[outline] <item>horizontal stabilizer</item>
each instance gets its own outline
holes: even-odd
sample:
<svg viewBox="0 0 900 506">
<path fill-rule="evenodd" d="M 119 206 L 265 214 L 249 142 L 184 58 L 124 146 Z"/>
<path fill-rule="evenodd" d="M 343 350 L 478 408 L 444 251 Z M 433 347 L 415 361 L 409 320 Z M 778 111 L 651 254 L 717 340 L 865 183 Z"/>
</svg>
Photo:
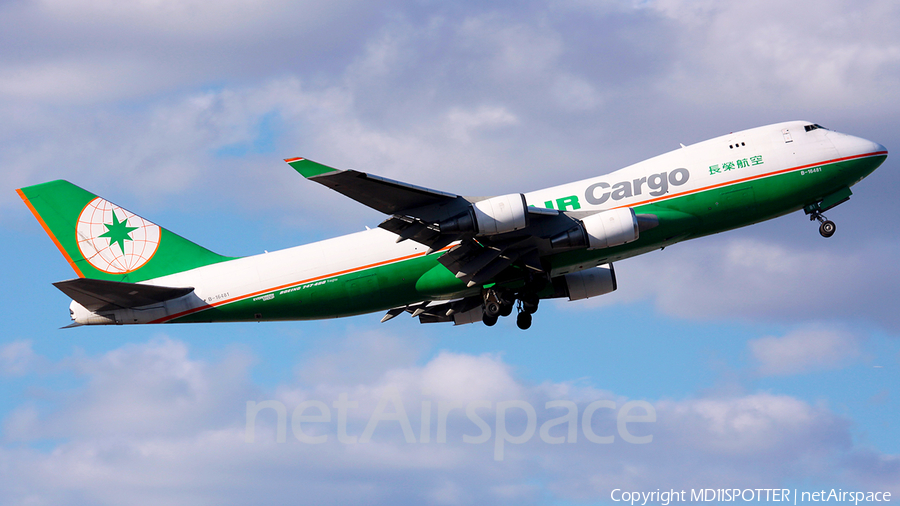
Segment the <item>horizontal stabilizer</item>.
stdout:
<svg viewBox="0 0 900 506">
<path fill-rule="evenodd" d="M 86 278 L 79 278 L 70 280 L 52 283 L 68 296 L 92 312 L 104 311 L 133 308 L 155 304 L 187 295 L 193 291 L 194 287 L 166 287 L 143 284 L 110 281 Z"/>
</svg>

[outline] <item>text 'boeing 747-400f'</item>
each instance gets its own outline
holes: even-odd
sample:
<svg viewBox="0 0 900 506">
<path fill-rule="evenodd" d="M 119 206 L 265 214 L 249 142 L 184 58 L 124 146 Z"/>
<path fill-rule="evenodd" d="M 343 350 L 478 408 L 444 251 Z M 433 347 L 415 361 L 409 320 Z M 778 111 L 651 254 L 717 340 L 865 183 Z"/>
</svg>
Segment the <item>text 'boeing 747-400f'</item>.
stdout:
<svg viewBox="0 0 900 506">
<path fill-rule="evenodd" d="M 612 263 L 677 243 L 763 221 L 800 210 L 819 222 L 821 236 L 831 237 L 836 227 L 821 214 L 850 198 L 852 186 L 881 166 L 888 154 L 882 145 L 805 122 L 788 122 L 743 131 L 688 146 L 601 176 L 532 192 L 477 199 L 420 187 L 353 170 L 337 170 L 303 158 L 285 160 L 300 174 L 389 216 L 378 228 L 280 251 L 240 258 L 220 256 L 73 184 L 59 180 L 18 189 L 19 194 L 79 277 L 54 284 L 71 298 L 72 326 L 84 325 L 325 319 L 386 310 L 383 322 L 407 311 L 422 322 L 494 323 L 518 306 L 517 326 L 527 330 L 541 299 L 566 297 L 574 301 L 613 292 L 617 285 Z"/>
</svg>

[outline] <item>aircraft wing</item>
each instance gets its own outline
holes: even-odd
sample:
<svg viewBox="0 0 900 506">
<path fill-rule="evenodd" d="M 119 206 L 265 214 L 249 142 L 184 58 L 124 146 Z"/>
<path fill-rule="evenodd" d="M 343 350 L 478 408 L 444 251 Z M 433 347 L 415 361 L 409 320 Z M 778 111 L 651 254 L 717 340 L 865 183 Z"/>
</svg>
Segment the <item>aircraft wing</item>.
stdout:
<svg viewBox="0 0 900 506">
<path fill-rule="evenodd" d="M 473 208 L 489 200 L 507 199 L 506 206 L 524 206 L 524 197 L 518 194 L 488 199 L 468 198 L 454 194 L 425 188 L 353 170 L 338 170 L 304 158 L 294 158 L 284 160 L 306 178 L 324 185 L 374 209 L 392 216 L 378 226 L 396 234 L 398 242 L 410 239 L 430 247 L 428 252 L 439 251 L 454 243 L 458 243 L 441 256 L 440 262 L 470 287 L 494 280 L 503 273 L 508 277 L 543 271 L 541 253 L 550 250 L 549 237 L 577 226 L 576 219 L 552 209 L 525 207 L 520 225 L 511 230 L 488 233 L 472 228 L 471 218 L 466 227 L 459 224 L 468 216 L 473 216 Z"/>
<path fill-rule="evenodd" d="M 441 232 L 439 222 L 464 212 L 472 206 L 470 199 L 451 193 L 426 188 L 354 170 L 338 170 L 304 158 L 285 159 L 289 165 L 306 178 L 321 184 L 376 210 L 392 216 L 378 226 L 398 235 L 398 242 L 410 239 L 430 247 L 431 251 L 439 250 L 462 238 L 461 234 Z"/>
<path fill-rule="evenodd" d="M 435 205 L 444 204 L 462 198 L 457 195 L 409 184 L 354 170 L 338 170 L 304 158 L 285 159 L 289 165 L 306 178 L 321 184 L 385 214 L 393 214 L 407 210 Z"/>
<path fill-rule="evenodd" d="M 140 307 L 162 302 L 184 296 L 194 291 L 194 287 L 166 287 L 144 284 L 110 281 L 86 278 L 77 278 L 70 280 L 52 283 L 59 289 L 68 296 L 89 310 L 93 312 Z"/>
</svg>

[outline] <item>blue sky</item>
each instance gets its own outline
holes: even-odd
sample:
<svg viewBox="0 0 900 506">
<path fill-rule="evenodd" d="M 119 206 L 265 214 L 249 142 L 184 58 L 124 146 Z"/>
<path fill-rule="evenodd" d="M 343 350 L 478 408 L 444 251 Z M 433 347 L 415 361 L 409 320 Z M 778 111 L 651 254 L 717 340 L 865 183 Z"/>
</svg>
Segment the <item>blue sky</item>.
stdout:
<svg viewBox="0 0 900 506">
<path fill-rule="evenodd" d="M 718 2 L 667 0 L 640 2 L 337 2 L 327 3 L 168 1 L 130 4 L 56 0 L 0 3 L 0 180 L 0 205 L 4 328 L 0 345 L 0 504 L 297 504 L 456 504 L 461 503 L 610 504 L 610 491 L 734 487 L 900 491 L 900 441 L 893 427 L 900 414 L 900 301 L 895 193 L 900 181 L 893 158 L 855 188 L 852 200 L 829 213 L 839 231 L 826 241 L 801 213 L 617 263 L 619 291 L 591 301 L 543 303 L 529 332 L 521 332 L 510 318 L 493 327 L 422 325 L 406 317 L 379 324 L 380 315 L 311 322 L 57 329 L 68 323 L 68 298 L 50 284 L 74 276 L 13 189 L 63 177 L 223 255 L 250 255 L 353 232 L 379 224 L 381 215 L 301 178 L 281 160 L 296 155 L 464 195 L 506 194 L 581 179 L 721 134 L 780 121 L 805 119 L 895 148 L 899 143 L 900 9 L 892 2 Z M 448 420 L 448 443 L 407 444 L 396 422 L 381 424 L 369 444 L 340 445 L 330 424 L 326 445 L 275 442 L 275 416 L 260 414 L 256 443 L 245 443 L 246 403 L 278 400 L 290 410 L 307 399 L 333 404 L 342 392 L 361 403 L 348 422 L 358 436 L 383 395 L 398 391 L 418 435 L 421 403 L 526 400 L 538 408 L 538 423 L 558 415 L 542 408 L 547 401 L 570 400 L 582 410 L 596 400 L 648 401 L 658 417 L 641 428 L 655 437 L 650 444 L 542 443 L 508 444 L 500 462 L 492 444 L 468 445 L 460 437 L 478 430 L 458 412 Z M 616 433 L 615 412 L 602 412 L 596 430 Z M 510 417 L 511 434 L 525 428 L 520 410 Z"/>
</svg>

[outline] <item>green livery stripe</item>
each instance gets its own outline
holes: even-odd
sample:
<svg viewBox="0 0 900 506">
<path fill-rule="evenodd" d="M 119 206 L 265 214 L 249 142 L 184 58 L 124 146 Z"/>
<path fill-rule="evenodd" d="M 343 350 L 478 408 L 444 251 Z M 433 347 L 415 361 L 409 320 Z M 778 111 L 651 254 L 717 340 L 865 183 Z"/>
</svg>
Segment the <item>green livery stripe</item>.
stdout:
<svg viewBox="0 0 900 506">
<path fill-rule="evenodd" d="M 285 159 L 285 160 L 289 165 L 306 178 L 310 178 L 333 172 L 339 172 L 338 170 L 318 163 L 310 160 L 297 157 L 299 158 Z"/>
</svg>

